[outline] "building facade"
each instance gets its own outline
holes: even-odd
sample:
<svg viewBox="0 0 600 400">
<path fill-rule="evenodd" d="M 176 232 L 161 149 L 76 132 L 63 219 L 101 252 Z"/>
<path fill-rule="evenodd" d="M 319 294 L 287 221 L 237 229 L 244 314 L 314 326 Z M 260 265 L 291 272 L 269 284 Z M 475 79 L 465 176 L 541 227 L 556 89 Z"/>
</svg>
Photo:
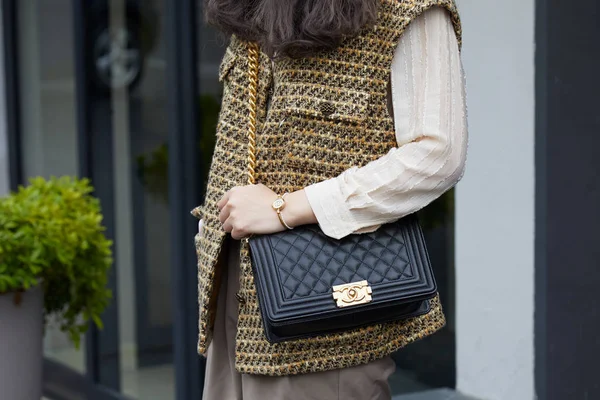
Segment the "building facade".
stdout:
<svg viewBox="0 0 600 400">
<path fill-rule="evenodd" d="M 110 281 L 114 299 L 104 316 L 104 330 L 90 329 L 81 348 L 76 350 L 55 327 L 49 325 L 45 338 L 45 395 L 53 400 L 92 399 L 188 400 L 201 398 L 203 362 L 195 353 L 197 328 L 195 256 L 192 239 L 197 225 L 187 212 L 201 201 L 212 148 L 221 91 L 216 75 L 226 41 L 202 22 L 201 1 L 189 0 L 1 0 L 0 45 L 0 196 L 35 176 L 68 175 L 90 177 L 103 206 L 108 235 L 115 241 L 115 263 Z M 600 279 L 596 226 L 600 223 L 600 161 L 595 157 L 600 146 L 599 98 L 600 26 L 597 21 L 598 6 L 594 0 L 584 0 L 569 8 L 554 0 L 505 0 L 502 5 L 484 0 L 458 0 L 464 31 L 463 62 L 466 70 L 470 141 L 466 175 L 456 189 L 425 210 L 426 234 L 449 325 L 440 333 L 395 355 L 398 368 L 391 381 L 395 399 L 471 398 L 496 400 L 571 400 L 600 398 L 595 360 L 600 351 L 595 329 L 600 325 L 600 308 L 595 289 Z"/>
</svg>

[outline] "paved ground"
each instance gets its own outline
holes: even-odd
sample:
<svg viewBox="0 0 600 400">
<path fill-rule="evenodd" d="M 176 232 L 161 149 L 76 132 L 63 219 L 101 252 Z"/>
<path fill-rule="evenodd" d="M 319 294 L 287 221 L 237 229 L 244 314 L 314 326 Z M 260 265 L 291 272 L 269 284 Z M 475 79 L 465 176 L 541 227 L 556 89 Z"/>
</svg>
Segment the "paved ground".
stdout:
<svg viewBox="0 0 600 400">
<path fill-rule="evenodd" d="M 447 389 L 437 389 L 424 392 L 394 396 L 392 400 L 477 400 L 472 398 L 464 396 L 451 390 Z M 44 398 L 41 400 L 49 400 Z"/>
<path fill-rule="evenodd" d="M 392 400 L 476 400 L 476 399 L 462 395 L 452 390 L 448 389 L 437 389 L 424 392 L 394 396 Z"/>
</svg>

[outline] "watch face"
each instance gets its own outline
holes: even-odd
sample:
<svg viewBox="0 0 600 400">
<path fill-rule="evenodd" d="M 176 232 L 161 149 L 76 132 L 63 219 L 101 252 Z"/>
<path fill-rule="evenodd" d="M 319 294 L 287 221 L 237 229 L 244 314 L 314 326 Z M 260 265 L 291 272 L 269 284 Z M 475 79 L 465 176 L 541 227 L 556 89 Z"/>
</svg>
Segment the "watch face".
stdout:
<svg viewBox="0 0 600 400">
<path fill-rule="evenodd" d="M 278 209 L 284 206 L 284 200 L 282 198 L 278 198 L 278 199 L 274 201 L 272 205 L 274 207 L 272 208 Z"/>
</svg>

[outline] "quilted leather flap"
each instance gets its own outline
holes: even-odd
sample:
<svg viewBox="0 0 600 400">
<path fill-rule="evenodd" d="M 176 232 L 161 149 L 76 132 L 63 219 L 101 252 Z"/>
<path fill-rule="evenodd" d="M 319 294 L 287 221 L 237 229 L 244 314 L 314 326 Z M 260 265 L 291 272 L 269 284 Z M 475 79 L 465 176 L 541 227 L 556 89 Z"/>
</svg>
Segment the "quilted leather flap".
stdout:
<svg viewBox="0 0 600 400">
<path fill-rule="evenodd" d="M 377 237 L 373 235 L 362 237 L 355 235 L 348 240 L 336 242 L 331 241 L 315 230 L 314 234 L 282 235 L 271 239 L 272 252 L 280 279 L 281 288 L 286 299 L 294 299 L 332 292 L 332 286 L 360 281 L 366 281 L 373 285 L 395 281 L 412 279 L 415 273 L 414 267 L 410 262 L 406 246 L 402 236 L 396 235 L 394 230 L 383 230 L 383 235 Z"/>
<path fill-rule="evenodd" d="M 385 224 L 375 232 L 353 235 L 337 240 L 328 237 L 315 225 L 308 226 L 271 235 L 253 237 L 250 242 L 254 267 L 260 265 L 255 272 L 260 291 L 270 294 L 265 300 L 266 315 L 273 322 L 285 320 L 293 315 L 324 315 L 338 311 L 333 295 L 333 286 L 366 281 L 372 290 L 372 302 L 355 307 L 374 307 L 393 300 L 399 303 L 433 298 L 437 290 L 421 230 L 415 216 L 411 216 L 393 223 Z"/>
</svg>

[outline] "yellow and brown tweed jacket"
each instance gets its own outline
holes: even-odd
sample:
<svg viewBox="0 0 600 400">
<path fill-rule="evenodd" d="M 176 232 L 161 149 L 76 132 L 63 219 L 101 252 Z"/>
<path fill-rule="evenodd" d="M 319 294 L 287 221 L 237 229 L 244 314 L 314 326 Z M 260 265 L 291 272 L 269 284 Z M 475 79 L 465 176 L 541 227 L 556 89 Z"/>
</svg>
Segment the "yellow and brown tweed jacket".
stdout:
<svg viewBox="0 0 600 400">
<path fill-rule="evenodd" d="M 338 175 L 352 166 L 361 166 L 380 157 L 397 145 L 392 117 L 388 113 L 386 96 L 394 50 L 404 30 L 412 20 L 433 6 L 443 6 L 450 12 L 459 42 L 461 38 L 460 20 L 453 0 L 381 0 L 377 25 L 365 29 L 358 37 L 348 39 L 337 49 L 300 59 L 278 58 L 273 65 L 265 54 L 260 54 L 256 145 L 257 153 L 256 180 L 278 193 L 291 192 L 312 184 Z M 239 320 L 236 341 L 236 369 L 242 373 L 269 375 L 286 375 L 329 370 L 362 364 L 385 356 L 414 341 L 431 334 L 443 327 L 445 320 L 438 298 L 433 301 L 431 311 L 426 315 L 399 322 L 377 325 L 342 333 L 275 344 L 270 344 L 264 337 L 252 272 L 248 243 L 241 242 L 241 259 Z M 220 65 L 219 78 L 224 84 L 224 95 L 217 130 L 217 142 L 210 171 L 206 196 L 203 205 L 193 210 L 192 214 L 204 219 L 203 234 L 196 237 L 200 318 L 198 352 L 205 355 L 211 339 L 217 295 L 221 255 L 225 234 L 218 219 L 217 203 L 228 189 L 247 184 L 248 68 L 248 44 L 233 36 Z"/>
</svg>

